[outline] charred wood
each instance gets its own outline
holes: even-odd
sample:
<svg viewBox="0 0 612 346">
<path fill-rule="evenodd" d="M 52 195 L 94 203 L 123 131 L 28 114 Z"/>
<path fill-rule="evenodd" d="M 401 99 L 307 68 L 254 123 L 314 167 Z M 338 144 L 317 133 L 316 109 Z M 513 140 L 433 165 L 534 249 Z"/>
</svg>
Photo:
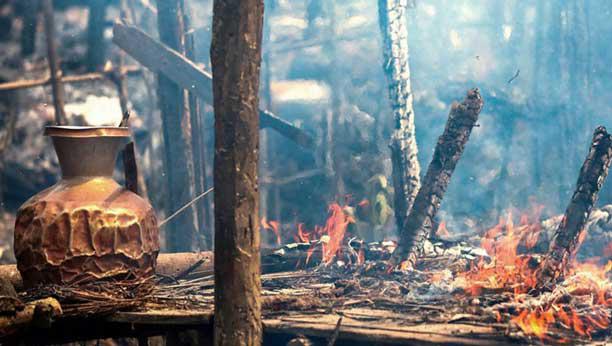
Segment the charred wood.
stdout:
<svg viewBox="0 0 612 346">
<path fill-rule="evenodd" d="M 413 206 L 400 232 L 399 245 L 393 255 L 393 263 L 397 264 L 407 259 L 409 267 L 414 267 L 418 258 L 424 251 L 423 246 L 430 235 L 434 224 L 434 218 L 441 205 L 442 200 L 458 161 L 460 159 L 473 128 L 476 124 L 483 102 L 478 89 L 473 89 L 468 91 L 466 98 L 461 104 L 453 104 L 443 133 L 439 138 L 432 159 L 417 195 Z"/>
<path fill-rule="evenodd" d="M 189 115 L 186 107 L 184 90 L 166 75 L 160 73 L 158 77 L 158 97 L 163 125 L 165 167 L 169 189 L 169 210 L 176 210 L 188 201 L 193 200 L 193 167 L 189 128 Z M 172 49 L 182 52 L 184 48 L 183 36 L 184 32 L 181 0 L 158 0 L 158 28 L 161 41 Z M 193 250 L 197 237 L 197 219 L 195 207 L 191 206 L 188 211 L 177 216 L 171 227 L 167 229 L 167 242 L 169 251 L 177 252 Z M 150 57 L 158 60 L 157 56 Z"/>
<path fill-rule="evenodd" d="M 224 260 L 215 260 L 215 302 L 214 345 L 260 345 L 262 341 L 260 237 L 258 175 L 259 149 L 259 116 L 258 112 L 264 0 L 215 0 L 213 7 L 212 41 L 210 54 L 213 76 L 213 87 L 215 122 L 214 184 L 215 188 L 215 258 Z"/>
<path fill-rule="evenodd" d="M 562 219 L 552 239 L 548 253 L 542 265 L 539 277 L 540 284 L 544 285 L 563 277 L 567 271 L 569 261 L 576 253 L 586 232 L 585 227 L 592 210 L 598 199 L 599 192 L 607 176 L 612 160 L 612 135 L 608 133 L 604 127 L 598 127 L 595 131 L 587 157 L 580 171 L 575 191 Z"/>
<path fill-rule="evenodd" d="M 383 69 L 387 77 L 389 96 L 393 112 L 394 126 L 390 147 L 391 151 L 393 184 L 394 188 L 394 205 L 397 228 L 402 229 L 420 186 L 420 166 L 418 160 L 418 150 L 416 140 L 414 121 L 413 96 L 411 89 L 408 41 L 408 32 L 405 14 L 409 2 L 405 0 L 378 0 L 380 29 L 383 37 Z"/>
<path fill-rule="evenodd" d="M 185 89 L 197 93 L 205 102 L 212 103 L 213 99 L 211 83 L 212 79 L 211 73 L 201 68 L 178 52 L 160 43 L 136 27 L 117 22 L 114 26 L 113 42 L 148 69 L 166 76 Z M 271 128 L 305 148 L 314 148 L 314 139 L 304 131 L 269 111 L 259 109 L 260 128 Z"/>
</svg>

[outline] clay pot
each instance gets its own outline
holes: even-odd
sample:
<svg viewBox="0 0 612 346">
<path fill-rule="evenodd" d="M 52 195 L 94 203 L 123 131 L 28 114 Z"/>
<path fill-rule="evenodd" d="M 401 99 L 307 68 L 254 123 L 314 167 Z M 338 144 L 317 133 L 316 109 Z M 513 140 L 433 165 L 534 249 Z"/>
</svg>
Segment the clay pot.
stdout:
<svg viewBox="0 0 612 346">
<path fill-rule="evenodd" d="M 129 129 L 116 127 L 80 127 L 52 126 L 45 129 L 45 135 L 51 137 L 60 163 L 62 178 L 58 183 L 32 197 L 21 206 L 17 214 L 14 236 L 14 247 L 18 268 L 23 278 L 24 286 L 29 287 L 47 283 L 62 284 L 80 283 L 113 277 L 121 278 L 153 276 L 159 250 L 158 227 L 154 210 L 148 202 L 120 185 L 112 179 L 117 154 L 130 137 Z"/>
</svg>

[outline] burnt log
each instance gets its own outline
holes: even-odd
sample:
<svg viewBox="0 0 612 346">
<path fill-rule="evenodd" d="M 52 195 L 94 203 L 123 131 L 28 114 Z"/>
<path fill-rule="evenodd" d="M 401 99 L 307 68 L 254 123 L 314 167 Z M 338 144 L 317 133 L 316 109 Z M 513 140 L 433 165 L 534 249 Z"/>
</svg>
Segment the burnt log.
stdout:
<svg viewBox="0 0 612 346">
<path fill-rule="evenodd" d="M 476 124 L 483 102 L 478 89 L 468 90 L 467 96 L 461 104 L 453 104 L 443 133 L 439 138 L 431 161 L 421 187 L 418 192 L 411 210 L 400 231 L 399 244 L 392 257 L 392 264 L 396 265 L 405 260 L 407 261 L 408 268 L 414 268 L 418 258 L 424 251 L 423 246 L 430 235 L 434 224 L 434 217 L 439 209 L 445 192 L 450 182 L 451 177 L 462 154 L 473 128 Z"/>
<path fill-rule="evenodd" d="M 137 28 L 123 23 L 115 23 L 114 28 L 113 42 L 144 66 L 154 72 L 160 73 L 185 89 L 196 93 L 207 103 L 213 104 L 212 85 L 211 87 L 212 77 L 211 73 L 198 66 L 190 60 L 184 57 L 181 53 L 162 44 Z M 308 148 L 314 148 L 314 140 L 308 133 L 285 120 L 280 118 L 268 110 L 259 109 L 260 128 L 271 128 L 303 147 Z"/>
<path fill-rule="evenodd" d="M 378 0 L 378 6 L 380 27 L 383 39 L 383 69 L 387 77 L 389 97 L 394 119 L 394 128 L 390 144 L 392 164 L 392 172 L 394 191 L 394 206 L 397 228 L 402 228 L 415 199 L 420 186 L 420 165 L 418 161 L 418 151 L 416 139 L 414 120 L 413 97 L 411 89 L 408 41 L 408 31 L 405 13 L 408 6 L 408 1 L 402 0 Z"/>
<path fill-rule="evenodd" d="M 598 127 L 594 132 L 592 142 L 586 159 L 580 171 L 575 191 L 560 223 L 553 236 L 548 253 L 543 262 L 538 277 L 540 286 L 545 285 L 563 277 L 567 271 L 570 259 L 575 255 L 579 248 L 585 232 L 585 227 L 592 210 L 598 199 L 599 192 L 607 176 L 612 160 L 612 135 L 608 133 L 604 127 Z"/>
<path fill-rule="evenodd" d="M 167 75 L 160 73 L 158 77 L 158 97 L 163 126 L 165 168 L 169 191 L 169 210 L 177 210 L 187 202 L 193 199 L 194 193 L 193 189 L 194 183 L 189 126 L 189 116 L 185 102 L 185 93 L 182 87 L 178 85 Z M 171 48 L 181 52 L 184 50 L 183 37 L 182 4 L 180 0 L 158 0 L 158 28 L 161 41 Z M 171 228 L 167 228 L 166 236 L 168 249 L 173 252 L 184 251 L 191 251 L 197 243 L 197 219 L 195 207 L 191 206 L 187 212 L 183 212 L 175 218 Z M 157 55 L 151 58 L 158 59 Z"/>
<path fill-rule="evenodd" d="M 261 345 L 262 341 L 260 235 L 258 178 L 259 148 L 259 116 L 258 112 L 264 0 L 215 0 L 213 7 L 212 41 L 210 53 L 213 76 L 213 87 L 215 123 L 215 153 L 214 157 L 215 215 L 215 302 L 214 345 Z"/>
</svg>

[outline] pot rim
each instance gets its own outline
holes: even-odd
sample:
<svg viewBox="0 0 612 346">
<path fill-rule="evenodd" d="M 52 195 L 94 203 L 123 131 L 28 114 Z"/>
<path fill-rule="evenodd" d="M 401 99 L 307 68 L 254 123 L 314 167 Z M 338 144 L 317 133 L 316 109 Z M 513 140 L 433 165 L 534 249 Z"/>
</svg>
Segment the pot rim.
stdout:
<svg viewBox="0 0 612 346">
<path fill-rule="evenodd" d="M 130 137 L 130 131 L 128 127 L 104 126 L 46 126 L 44 132 L 45 136 L 56 137 L 79 138 L 109 137 Z"/>
</svg>

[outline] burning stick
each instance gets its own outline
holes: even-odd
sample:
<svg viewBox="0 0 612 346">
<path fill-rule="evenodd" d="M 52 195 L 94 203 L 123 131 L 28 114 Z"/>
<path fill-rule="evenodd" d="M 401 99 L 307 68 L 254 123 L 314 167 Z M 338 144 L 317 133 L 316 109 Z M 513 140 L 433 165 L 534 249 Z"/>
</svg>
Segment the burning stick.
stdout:
<svg viewBox="0 0 612 346">
<path fill-rule="evenodd" d="M 562 221 L 554 234 L 549 251 L 542 265 L 542 269 L 538 278 L 540 285 L 544 285 L 563 276 L 567 270 L 569 259 L 576 253 L 585 234 L 585 226 L 594 205 L 598 199 L 598 194 L 607 176 L 612 159 L 612 135 L 607 132 L 605 128 L 600 126 L 595 130 L 591 146 L 586 159 L 581 169 L 577 183 L 576 189 L 566 210 Z"/>
<path fill-rule="evenodd" d="M 417 258 L 423 251 L 423 244 L 430 234 L 433 226 L 433 220 L 439 208 L 452 174 L 468 140 L 472 130 L 475 125 L 483 105 L 484 104 L 477 88 L 468 91 L 466 98 L 461 104 L 453 104 L 443 134 L 439 137 L 432 160 L 429 166 L 425 177 L 416 197 L 414 204 L 400 232 L 399 246 L 394 253 L 391 261 L 394 266 L 407 259 L 411 269 L 416 263 Z"/>
</svg>

